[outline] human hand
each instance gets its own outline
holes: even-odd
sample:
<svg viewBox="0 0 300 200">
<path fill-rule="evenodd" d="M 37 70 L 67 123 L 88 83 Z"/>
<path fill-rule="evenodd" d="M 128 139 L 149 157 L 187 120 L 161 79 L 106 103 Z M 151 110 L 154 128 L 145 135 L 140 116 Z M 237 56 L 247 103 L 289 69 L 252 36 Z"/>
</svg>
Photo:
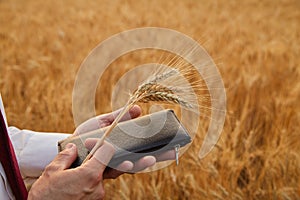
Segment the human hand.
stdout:
<svg viewBox="0 0 300 200">
<path fill-rule="evenodd" d="M 103 175 L 104 179 L 114 179 L 123 174 L 124 173 L 130 173 L 130 174 L 134 173 L 139 172 L 151 166 L 152 166 L 158 162 L 169 160 L 174 160 L 175 158 L 175 150 L 170 150 L 160 154 L 152 156 L 146 156 L 133 163 L 133 162 L 129 161 L 125 161 L 123 162 L 115 168 L 111 168 L 107 167 Z M 85 145 L 90 151 L 99 139 L 94 138 L 90 138 L 85 141 Z"/>
<path fill-rule="evenodd" d="M 29 193 L 28 200 L 43 199 L 43 200 L 52 199 L 92 199 L 103 199 L 105 194 L 103 184 L 104 173 L 106 166 L 109 162 L 114 154 L 115 150 L 112 144 L 105 142 L 96 152 L 92 158 L 82 165 L 76 168 L 68 169 L 75 160 L 77 156 L 77 149 L 75 145 L 71 143 L 67 145 L 67 148 L 59 153 L 55 158 L 45 169 L 41 176 L 33 185 Z"/>
<path fill-rule="evenodd" d="M 116 169 L 107 168 L 104 173 L 104 178 L 116 178 L 124 173 L 135 173 L 143 170 L 153 165 L 157 162 L 168 160 L 175 160 L 175 150 L 170 150 L 159 155 L 153 156 L 146 156 L 137 161 L 138 162 L 133 163 L 129 161 L 125 161 L 115 168 Z M 79 135 L 97 129 L 105 127 L 110 125 L 122 110 L 123 109 L 119 109 L 119 110 L 106 114 L 95 117 L 90 119 L 78 126 L 74 133 L 75 135 Z M 129 111 L 121 120 L 122 121 L 131 120 L 129 119 L 137 118 L 141 113 L 141 108 L 135 104 Z M 86 147 L 91 150 L 96 143 L 98 139 L 88 139 L 85 144 Z"/>
<path fill-rule="evenodd" d="M 98 129 L 111 125 L 115 119 L 119 114 L 122 110 L 122 108 L 120 109 L 115 111 L 111 113 L 103 114 L 89 119 L 78 126 L 75 130 L 73 134 L 74 136 L 82 134 Z M 122 117 L 120 121 L 125 121 L 139 117 L 141 114 L 141 109 L 139 106 L 135 105 Z"/>
</svg>

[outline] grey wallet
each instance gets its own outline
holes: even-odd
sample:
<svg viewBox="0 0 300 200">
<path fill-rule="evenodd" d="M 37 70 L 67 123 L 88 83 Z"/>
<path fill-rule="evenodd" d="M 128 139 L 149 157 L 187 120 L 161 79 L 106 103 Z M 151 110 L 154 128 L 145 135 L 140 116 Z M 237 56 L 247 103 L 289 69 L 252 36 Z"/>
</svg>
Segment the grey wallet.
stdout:
<svg viewBox="0 0 300 200">
<path fill-rule="evenodd" d="M 115 154 L 108 165 L 110 167 L 115 167 L 122 162 L 126 160 L 133 161 L 133 162 L 147 155 L 156 155 L 165 151 L 179 147 L 182 147 L 191 142 L 191 138 L 172 110 L 163 110 L 161 111 L 123 122 L 118 123 L 106 140 L 114 145 L 116 149 Z M 66 138 L 65 140 L 59 141 L 58 145 L 59 151 L 62 151 L 68 143 L 72 143 L 76 144 L 78 151 L 78 157 L 72 165 L 71 167 L 75 167 L 80 165 L 88 154 L 89 152 L 87 148 L 85 148 L 84 143 L 85 139 L 90 138 L 100 138 L 107 128 L 107 127 L 101 129 L 100 133 L 88 133 L 73 137 Z"/>
</svg>

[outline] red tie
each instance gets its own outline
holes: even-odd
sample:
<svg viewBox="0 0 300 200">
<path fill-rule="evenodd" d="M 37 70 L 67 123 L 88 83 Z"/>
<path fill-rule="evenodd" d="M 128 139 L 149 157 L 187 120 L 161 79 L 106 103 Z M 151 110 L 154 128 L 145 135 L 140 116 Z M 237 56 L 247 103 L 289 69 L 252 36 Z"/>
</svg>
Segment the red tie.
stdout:
<svg viewBox="0 0 300 200">
<path fill-rule="evenodd" d="M 28 193 L 25 186 L 19 170 L 19 168 L 14 151 L 13 147 L 10 141 L 6 127 L 1 111 L 0 112 L 0 161 L 4 169 L 9 184 L 16 199 L 19 200 L 23 200 L 27 199 Z"/>
</svg>

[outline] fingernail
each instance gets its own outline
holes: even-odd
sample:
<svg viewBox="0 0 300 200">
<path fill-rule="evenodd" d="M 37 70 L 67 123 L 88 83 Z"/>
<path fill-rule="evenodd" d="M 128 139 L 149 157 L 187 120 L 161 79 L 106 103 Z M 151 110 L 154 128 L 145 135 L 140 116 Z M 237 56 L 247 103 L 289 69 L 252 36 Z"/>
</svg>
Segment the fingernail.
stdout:
<svg viewBox="0 0 300 200">
<path fill-rule="evenodd" d="M 74 144 L 73 143 L 69 143 L 66 145 L 66 149 L 70 149 L 74 147 Z"/>
<path fill-rule="evenodd" d="M 147 163 L 149 166 L 149 167 L 154 165 L 156 162 L 156 158 L 153 156 L 145 156 L 144 159 L 147 159 Z"/>
<path fill-rule="evenodd" d="M 129 171 L 133 169 L 134 165 L 133 163 L 129 161 L 125 161 L 126 163 L 124 166 L 124 171 Z"/>
</svg>

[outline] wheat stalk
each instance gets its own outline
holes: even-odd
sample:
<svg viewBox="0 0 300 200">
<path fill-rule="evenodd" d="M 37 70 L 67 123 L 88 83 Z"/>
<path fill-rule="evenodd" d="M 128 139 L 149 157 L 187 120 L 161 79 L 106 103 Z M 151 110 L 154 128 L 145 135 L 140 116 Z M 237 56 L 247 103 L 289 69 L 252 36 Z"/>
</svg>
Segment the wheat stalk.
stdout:
<svg viewBox="0 0 300 200">
<path fill-rule="evenodd" d="M 131 96 L 126 104 L 123 109 L 116 118 L 111 125 L 97 142 L 93 148 L 87 156 L 83 162 L 84 163 L 92 157 L 97 150 L 103 143 L 106 137 L 111 133 L 113 129 L 130 108 L 135 104 L 139 102 L 145 103 L 152 102 L 165 102 L 177 104 L 181 105 L 187 108 L 192 108 L 193 106 L 186 100 L 182 98 L 174 92 L 174 88 L 163 85 L 159 83 L 173 77 L 181 73 L 177 69 L 173 68 L 169 68 L 168 70 L 163 73 L 157 74 L 150 78 L 139 86 Z"/>
</svg>

